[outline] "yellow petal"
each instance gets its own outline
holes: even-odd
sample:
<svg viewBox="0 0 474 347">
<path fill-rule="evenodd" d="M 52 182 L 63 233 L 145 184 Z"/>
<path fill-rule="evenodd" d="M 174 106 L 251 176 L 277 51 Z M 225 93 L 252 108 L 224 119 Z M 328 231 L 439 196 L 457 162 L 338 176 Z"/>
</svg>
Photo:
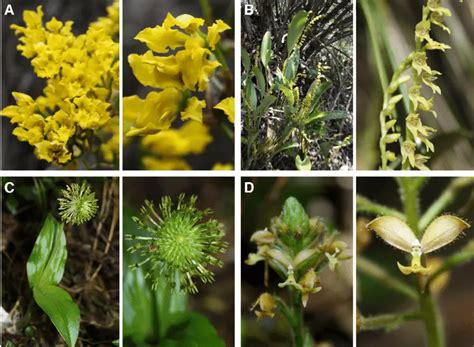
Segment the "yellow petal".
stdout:
<svg viewBox="0 0 474 347">
<path fill-rule="evenodd" d="M 214 106 L 215 109 L 219 109 L 223 111 L 228 117 L 229 121 L 234 124 L 235 118 L 235 101 L 234 97 L 228 97 L 228 98 L 221 100 L 218 104 Z"/>
<path fill-rule="evenodd" d="M 183 14 L 178 16 L 179 17 L 174 17 L 172 14 L 168 13 L 163 23 L 163 26 L 169 28 L 176 26 L 185 31 L 189 33 L 193 33 L 197 31 L 204 23 L 204 19 L 200 18 L 196 18 L 191 15 L 187 14 Z"/>
<path fill-rule="evenodd" d="M 213 50 L 214 50 L 217 43 L 219 42 L 220 38 L 220 33 L 225 31 L 231 29 L 231 27 L 221 20 L 217 20 L 216 22 L 211 25 L 208 29 L 207 39 L 209 47 Z"/>
<path fill-rule="evenodd" d="M 158 53 L 166 53 L 171 49 L 175 49 L 183 46 L 186 40 L 189 36 L 177 30 L 158 25 L 153 28 L 147 28 L 138 33 L 135 38 L 136 39 L 144 43 L 152 50 Z"/>
<path fill-rule="evenodd" d="M 199 122 L 202 123 L 203 119 L 203 114 L 202 110 L 206 107 L 206 102 L 195 97 L 191 97 L 187 102 L 187 105 L 184 111 L 181 112 L 181 118 L 184 120 L 191 119 Z"/>
</svg>

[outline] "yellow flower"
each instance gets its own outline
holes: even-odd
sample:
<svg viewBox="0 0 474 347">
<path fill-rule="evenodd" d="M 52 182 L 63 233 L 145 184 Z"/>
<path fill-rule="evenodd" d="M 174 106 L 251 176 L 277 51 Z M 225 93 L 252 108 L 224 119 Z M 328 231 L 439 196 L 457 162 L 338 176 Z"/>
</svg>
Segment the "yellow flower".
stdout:
<svg viewBox="0 0 474 347">
<path fill-rule="evenodd" d="M 175 49 L 179 47 L 183 47 L 186 40 L 189 36 L 185 34 L 178 30 L 168 28 L 170 27 L 156 25 L 158 26 L 151 28 L 147 28 L 139 32 L 134 38 L 146 44 L 149 48 L 155 52 L 160 53 L 167 53 L 171 49 Z"/>
<path fill-rule="evenodd" d="M 203 91 L 207 89 L 207 84 L 215 69 L 221 65 L 219 62 L 210 60 L 208 59 L 211 52 L 207 49 L 203 48 L 204 42 L 202 38 L 197 37 L 195 38 L 191 38 L 186 41 L 185 49 L 176 53 L 176 60 L 179 66 L 182 76 L 182 80 L 186 88 L 190 90 L 196 90 L 196 83 L 198 91 Z"/>
<path fill-rule="evenodd" d="M 313 294 L 318 292 L 322 289 L 319 285 L 319 280 L 314 269 L 310 269 L 304 274 L 302 278 L 299 282 L 302 288 L 301 290 L 302 294 L 302 303 L 305 308 L 309 299 L 309 294 Z"/>
<path fill-rule="evenodd" d="M 143 157 L 143 165 L 146 170 L 191 170 L 190 165 L 184 160 L 180 158 L 169 158 L 159 159 L 149 156 Z"/>
<path fill-rule="evenodd" d="M 222 171 L 229 170 L 233 170 L 233 165 L 229 163 L 230 164 L 216 163 L 212 168 L 212 170 L 218 170 Z"/>
<path fill-rule="evenodd" d="M 110 104 L 102 101 L 98 99 L 89 98 L 88 96 L 84 95 L 74 99 L 73 103 L 70 103 L 70 111 L 71 115 L 76 123 L 83 129 L 96 129 L 106 124 L 110 119 L 110 114 L 108 111 Z"/>
<path fill-rule="evenodd" d="M 119 56 L 118 32 L 119 16 L 118 0 L 107 9 L 108 16 L 100 18 L 90 25 L 86 33 L 76 36 L 72 31 L 73 21 L 62 22 L 54 17 L 43 26 L 43 13 L 40 5 L 35 11 L 23 11 L 24 26 L 14 24 L 11 27 L 19 37 L 20 44 L 16 47 L 25 57 L 31 59 L 31 64 L 37 77 L 46 78 L 46 84 L 41 95 L 36 100 L 25 94 L 13 92 L 17 105 L 7 106 L 0 114 L 9 118 L 11 122 L 18 125 L 12 133 L 21 141 L 27 141 L 35 147 L 35 153 L 39 159 L 59 165 L 69 163 L 73 158 L 66 145 L 72 137 L 76 137 L 75 142 L 80 143 L 82 151 L 91 149 L 90 133 L 85 130 L 94 130 L 94 137 L 106 140 L 118 131 L 118 122 L 114 122 L 116 129 L 106 128 L 117 109 L 112 107 L 112 103 L 118 98 Z"/>
<path fill-rule="evenodd" d="M 71 153 L 67 149 L 64 143 L 61 143 L 57 141 L 49 141 L 45 140 L 35 144 L 35 154 L 39 159 L 54 163 L 65 164 L 71 160 Z"/>
<path fill-rule="evenodd" d="M 145 99 L 141 99 L 137 96 L 123 97 L 123 110 L 125 119 L 132 124 L 131 128 L 126 135 L 131 136 L 153 134 L 169 128 L 176 117 L 179 106 L 183 98 L 182 93 L 178 90 L 173 88 L 169 88 L 159 92 L 150 92 Z"/>
<path fill-rule="evenodd" d="M 411 266 L 404 266 L 397 262 L 398 267 L 401 272 L 406 275 L 413 273 L 417 273 L 426 274 L 430 273 L 430 266 L 424 267 L 421 263 L 421 256 L 441 248 L 454 241 L 460 234 L 464 230 L 471 226 L 463 220 L 455 216 L 448 215 L 444 215 L 436 218 L 431 222 L 424 232 L 421 241 L 417 238 L 409 226 L 399 218 L 391 216 L 384 216 L 376 218 L 367 224 L 367 228 L 376 232 L 384 241 L 393 246 L 412 255 Z"/>
<path fill-rule="evenodd" d="M 181 66 L 179 65 L 175 56 L 169 56 L 165 57 L 161 56 L 154 56 L 152 51 L 147 51 L 144 55 L 130 54 L 128 60 L 132 69 L 133 73 L 140 83 L 146 86 L 158 88 L 172 88 L 183 89 L 184 85 L 181 76 Z"/>
<path fill-rule="evenodd" d="M 191 119 L 199 122 L 202 123 L 203 119 L 203 114 L 202 110 L 206 107 L 206 102 L 195 97 L 188 98 L 187 105 L 185 109 L 185 110 L 181 112 L 181 118 L 184 120 Z"/>
<path fill-rule="evenodd" d="M 191 15 L 187 14 L 182 14 L 175 18 L 172 14 L 168 13 L 163 23 L 163 27 L 170 28 L 176 26 L 182 29 L 188 33 L 193 33 L 197 31 L 204 23 L 204 19 L 200 18 L 196 18 Z"/>
<path fill-rule="evenodd" d="M 225 31 L 231 29 L 231 27 L 221 20 L 217 20 L 216 22 L 211 25 L 208 29 L 207 39 L 209 47 L 213 50 L 214 50 L 217 43 L 219 42 L 220 38 L 220 33 L 221 33 Z"/>
<path fill-rule="evenodd" d="M 258 319 L 260 319 L 264 317 L 268 317 L 273 318 L 275 314 L 274 310 L 277 306 L 276 301 L 272 295 L 266 292 L 262 294 L 261 294 L 255 303 L 252 305 L 251 310 L 253 311 L 257 306 L 258 305 L 260 310 L 255 310 L 255 313 Z"/>
<path fill-rule="evenodd" d="M 234 97 L 228 97 L 228 98 L 221 100 L 218 104 L 214 106 L 215 109 L 219 109 L 223 111 L 228 117 L 229 121 L 234 124 L 235 118 L 235 101 Z"/>
<path fill-rule="evenodd" d="M 148 150 L 158 155 L 166 157 L 175 157 L 184 156 L 190 154 L 201 154 L 212 140 L 208 127 L 196 121 L 187 121 L 181 128 L 162 131 L 154 135 L 146 136 L 142 142 L 143 146 Z"/>
</svg>

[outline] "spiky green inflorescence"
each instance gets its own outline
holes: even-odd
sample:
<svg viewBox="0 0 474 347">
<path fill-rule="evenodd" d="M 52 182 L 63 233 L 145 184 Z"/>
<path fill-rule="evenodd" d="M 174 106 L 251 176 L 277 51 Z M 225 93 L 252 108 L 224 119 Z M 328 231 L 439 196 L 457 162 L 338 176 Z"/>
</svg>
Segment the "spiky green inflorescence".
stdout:
<svg viewBox="0 0 474 347">
<path fill-rule="evenodd" d="M 222 239 L 224 235 L 224 225 L 214 219 L 202 220 L 213 212 L 209 209 L 200 211 L 195 207 L 197 196 L 192 196 L 186 201 L 185 195 L 181 193 L 175 206 L 169 196 L 163 197 L 157 212 L 153 202 L 146 200 L 141 209 L 140 217 L 133 217 L 134 222 L 138 225 L 139 229 L 146 231 L 150 236 L 127 235 L 127 240 L 139 241 L 129 248 L 130 253 L 137 252 L 143 257 L 142 262 L 132 265 L 132 268 L 142 267 L 146 275 L 152 282 L 152 289 L 157 289 L 160 281 L 164 279 L 169 285 L 187 293 L 198 293 L 194 279 L 198 278 L 204 283 L 214 282 L 214 273 L 207 268 L 212 265 L 222 267 L 224 263 L 215 256 L 225 252 L 228 246 Z M 142 266 L 147 263 L 151 264 L 146 267 Z"/>
<path fill-rule="evenodd" d="M 81 185 L 74 183 L 62 190 L 61 190 L 63 198 L 58 198 L 59 207 L 58 208 L 60 216 L 63 222 L 67 223 L 80 225 L 92 219 L 96 214 L 98 207 L 97 200 L 94 193 L 85 181 Z"/>
</svg>

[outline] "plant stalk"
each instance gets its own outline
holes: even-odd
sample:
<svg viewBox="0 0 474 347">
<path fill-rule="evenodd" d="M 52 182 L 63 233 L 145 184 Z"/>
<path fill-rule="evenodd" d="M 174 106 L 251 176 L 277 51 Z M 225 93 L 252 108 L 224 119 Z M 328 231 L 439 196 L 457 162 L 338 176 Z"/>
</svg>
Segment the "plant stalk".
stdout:
<svg viewBox="0 0 474 347">
<path fill-rule="evenodd" d="M 428 343 L 430 347 L 445 347 L 446 345 L 443 322 L 439 309 L 433 297 L 430 292 L 429 288 L 422 293 L 420 293 L 420 306 L 422 313 L 426 331 L 428 339 Z"/>
<path fill-rule="evenodd" d="M 303 309 L 301 299 L 301 293 L 295 289 L 293 296 L 294 323 L 292 327 L 294 340 L 294 347 L 304 347 L 304 332 L 303 313 Z"/>
</svg>

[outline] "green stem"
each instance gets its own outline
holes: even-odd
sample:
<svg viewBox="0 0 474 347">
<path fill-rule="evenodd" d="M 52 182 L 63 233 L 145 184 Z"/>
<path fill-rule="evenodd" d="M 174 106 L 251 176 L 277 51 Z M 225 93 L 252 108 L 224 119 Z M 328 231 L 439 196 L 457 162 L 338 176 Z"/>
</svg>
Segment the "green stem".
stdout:
<svg viewBox="0 0 474 347">
<path fill-rule="evenodd" d="M 420 219 L 419 224 L 419 230 L 425 230 L 429 223 L 435 218 L 449 206 L 459 193 L 461 191 L 467 187 L 474 185 L 474 177 L 463 177 L 461 178 L 457 178 L 451 181 L 449 185 L 443 192 L 436 201 L 434 201 L 430 207 L 426 211 Z"/>
<path fill-rule="evenodd" d="M 383 314 L 375 316 L 365 317 L 361 316 L 359 329 L 362 331 L 367 331 L 383 329 L 388 330 L 392 330 L 397 327 L 402 323 L 406 321 L 415 320 L 419 320 L 422 316 L 419 311 L 411 311 L 395 314 Z"/>
<path fill-rule="evenodd" d="M 388 215 L 396 217 L 400 219 L 405 220 L 404 214 L 399 211 L 383 205 L 373 202 L 367 198 L 361 195 L 357 195 L 357 201 L 356 199 L 357 207 L 357 212 L 363 212 L 375 215 Z"/>
<path fill-rule="evenodd" d="M 389 273 L 383 268 L 376 263 L 362 256 L 357 256 L 357 271 L 369 276 L 376 280 L 387 287 L 392 289 L 398 292 L 413 300 L 417 300 L 418 296 L 417 291 L 408 285 L 404 282 L 393 276 Z"/>
<path fill-rule="evenodd" d="M 411 227 L 417 237 L 420 237 L 420 233 L 418 229 L 419 211 L 418 198 L 418 194 L 420 186 L 419 181 L 412 177 L 400 177 L 397 181 L 399 184 L 404 205 L 404 211 L 408 225 Z"/>
<path fill-rule="evenodd" d="M 295 289 L 293 296 L 293 302 L 294 320 L 294 324 L 292 328 L 293 330 L 294 343 L 295 347 L 304 347 L 304 332 L 303 313 L 303 309 L 301 299 L 301 293 Z"/>
<path fill-rule="evenodd" d="M 422 315 L 429 344 L 430 347 L 445 347 L 445 342 L 444 329 L 441 315 L 434 299 L 431 294 L 430 287 L 425 287 L 420 284 L 419 289 L 419 302 L 421 315 Z M 397 180 L 400 187 L 404 205 L 404 209 L 407 221 L 415 233 L 415 234 L 419 239 L 421 236 L 418 228 L 419 222 L 419 212 L 418 205 L 419 191 L 424 181 L 424 178 L 410 177 L 402 177 Z"/>
<path fill-rule="evenodd" d="M 420 306 L 422 313 L 426 331 L 428 338 L 428 343 L 430 347 L 442 347 L 446 346 L 445 339 L 444 328 L 442 318 L 437 305 L 435 301 L 428 288 L 427 290 L 420 294 Z"/>
</svg>

